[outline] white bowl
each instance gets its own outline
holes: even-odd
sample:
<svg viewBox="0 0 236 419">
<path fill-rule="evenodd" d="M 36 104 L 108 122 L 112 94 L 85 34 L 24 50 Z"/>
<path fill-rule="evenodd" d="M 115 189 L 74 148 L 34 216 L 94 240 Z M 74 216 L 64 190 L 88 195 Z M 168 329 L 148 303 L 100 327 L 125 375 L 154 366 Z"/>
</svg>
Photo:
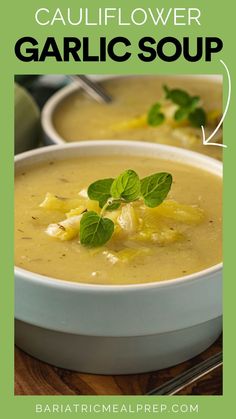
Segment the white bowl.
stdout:
<svg viewBox="0 0 236 419">
<path fill-rule="evenodd" d="M 76 82 L 72 82 L 72 83 L 64 87 L 57 92 L 47 101 L 42 110 L 41 118 L 41 122 L 43 133 L 43 137 L 45 144 L 49 145 L 56 144 L 62 144 L 67 143 L 59 134 L 55 128 L 53 122 L 53 116 L 55 111 L 59 104 L 69 96 L 75 92 L 80 88 Z M 190 79 L 194 80 L 194 82 L 199 84 L 202 81 L 206 80 L 211 84 L 217 85 L 222 84 L 222 76 L 218 75 L 165 75 L 165 82 L 168 83 L 168 80 L 175 80 L 178 86 L 178 80 L 183 79 Z M 103 75 L 101 76 L 95 76 L 91 77 L 96 81 L 102 81 L 111 79 L 133 77 L 142 77 L 142 75 Z M 155 77 L 163 79 L 163 75 L 155 75 Z"/>
<path fill-rule="evenodd" d="M 221 331 L 222 299 L 222 263 L 203 271 L 177 279 L 154 283 L 118 286 L 75 283 L 59 280 L 37 274 L 15 267 L 15 292 L 16 344 L 31 355 L 54 365 L 78 371 L 105 374 L 120 374 L 137 373 L 160 369 L 185 361 L 204 350 L 215 341 Z M 15 160 L 16 170 L 39 161 L 79 156 L 109 155 L 113 154 L 150 156 L 182 162 L 201 168 L 220 177 L 222 176 L 222 164 L 214 159 L 181 149 L 151 143 L 110 141 L 106 140 L 75 143 L 61 146 L 51 146 L 18 155 Z"/>
</svg>

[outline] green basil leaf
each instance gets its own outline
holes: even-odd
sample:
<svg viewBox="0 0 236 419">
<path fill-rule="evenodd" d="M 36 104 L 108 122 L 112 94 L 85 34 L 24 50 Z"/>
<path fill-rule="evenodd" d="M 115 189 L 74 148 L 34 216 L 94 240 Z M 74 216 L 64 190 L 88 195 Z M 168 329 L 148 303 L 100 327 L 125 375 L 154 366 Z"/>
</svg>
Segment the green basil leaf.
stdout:
<svg viewBox="0 0 236 419">
<path fill-rule="evenodd" d="M 114 231 L 114 225 L 113 221 L 107 218 L 103 218 L 99 216 L 96 212 L 92 211 L 87 211 L 89 212 L 84 213 L 81 219 L 80 226 L 80 241 L 82 245 L 89 247 L 98 247 L 104 245 L 111 237 Z"/>
<path fill-rule="evenodd" d="M 185 91 L 180 89 L 170 89 L 166 86 L 162 86 L 165 91 L 166 95 L 166 99 L 169 99 L 174 103 L 180 106 L 181 107 L 187 107 L 190 105 L 191 99 L 190 95 Z"/>
<path fill-rule="evenodd" d="M 152 126 L 157 126 L 163 123 L 165 119 L 164 113 L 160 112 L 161 107 L 160 103 L 155 103 L 150 109 L 147 116 L 147 123 Z"/>
<path fill-rule="evenodd" d="M 206 112 L 201 108 L 196 108 L 194 111 L 190 112 L 188 118 L 192 126 L 197 127 L 205 126 L 206 122 Z"/>
<path fill-rule="evenodd" d="M 116 199 L 120 199 L 121 198 L 127 202 L 130 202 L 136 200 L 140 195 L 140 181 L 138 176 L 136 172 L 130 169 L 125 171 L 114 180 L 111 187 L 111 196 Z"/>
<path fill-rule="evenodd" d="M 162 173 L 157 173 L 147 177 L 141 180 L 141 193 L 144 199 L 145 204 L 149 207 L 153 208 L 161 204 L 166 197 L 171 187 L 172 182 L 172 178 L 171 174 L 164 172 L 160 172 Z"/>
</svg>

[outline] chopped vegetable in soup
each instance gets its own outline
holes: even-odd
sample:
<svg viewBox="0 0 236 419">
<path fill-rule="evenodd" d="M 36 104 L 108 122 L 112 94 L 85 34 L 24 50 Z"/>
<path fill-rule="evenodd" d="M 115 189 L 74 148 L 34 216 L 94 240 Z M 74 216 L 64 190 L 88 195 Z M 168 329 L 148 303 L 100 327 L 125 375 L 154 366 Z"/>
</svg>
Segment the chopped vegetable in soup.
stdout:
<svg viewBox="0 0 236 419">
<path fill-rule="evenodd" d="M 218 177 L 196 168 L 187 165 L 155 158 L 136 156 L 104 156 L 67 159 L 42 163 L 24 169 L 16 173 L 15 186 L 15 253 L 16 265 L 33 272 L 68 281 L 103 284 L 129 284 L 168 280 L 197 272 L 221 262 L 221 181 Z"/>
<path fill-rule="evenodd" d="M 108 104 L 98 103 L 82 92 L 78 91 L 69 95 L 57 107 L 53 116 L 53 123 L 56 130 L 64 140 L 71 142 L 80 140 L 103 139 L 119 139 L 149 141 L 181 147 L 196 151 L 221 159 L 222 153 L 221 148 L 216 146 L 203 146 L 202 139 L 201 125 L 204 125 L 207 138 L 214 129 L 220 120 L 222 112 L 222 85 L 208 80 L 193 78 L 158 76 L 137 76 L 133 77 L 120 77 L 102 83 L 114 100 Z M 214 138 L 214 142 L 222 142 L 222 131 L 220 128 Z"/>
</svg>

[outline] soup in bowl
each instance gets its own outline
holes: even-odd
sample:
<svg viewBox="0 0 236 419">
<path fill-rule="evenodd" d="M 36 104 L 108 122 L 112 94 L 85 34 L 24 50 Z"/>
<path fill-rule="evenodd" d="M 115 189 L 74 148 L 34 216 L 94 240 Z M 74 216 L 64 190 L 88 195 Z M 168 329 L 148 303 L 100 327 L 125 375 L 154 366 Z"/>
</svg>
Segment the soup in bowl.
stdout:
<svg viewBox="0 0 236 419">
<path fill-rule="evenodd" d="M 142 76 L 100 76 L 99 81 L 113 99 L 111 103 L 105 104 L 97 102 L 86 94 L 80 87 L 78 83 L 74 83 L 62 89 L 50 98 L 42 111 L 42 125 L 47 143 L 60 144 L 64 142 L 86 141 L 95 139 L 102 140 L 106 139 L 133 140 L 145 141 L 181 147 L 206 154 L 218 159 L 222 157 L 221 148 L 216 146 L 207 147 L 202 144 L 202 137 L 201 124 L 204 125 L 207 138 L 214 129 L 222 116 L 222 78 L 215 76 Z M 222 143 L 222 133 L 221 128 L 215 137 L 215 142 Z"/>
<path fill-rule="evenodd" d="M 221 206 L 222 170 L 221 163 L 211 158 L 184 150 L 150 143 L 110 141 L 94 141 L 61 146 L 56 146 L 22 154 L 16 157 L 15 202 L 16 317 L 16 342 L 23 349 L 39 358 L 56 365 L 81 371 L 103 373 L 122 373 L 141 372 L 166 367 L 182 361 L 200 352 L 216 339 L 221 329 Z M 99 354 L 94 349 L 94 345 L 99 345 Z"/>
</svg>

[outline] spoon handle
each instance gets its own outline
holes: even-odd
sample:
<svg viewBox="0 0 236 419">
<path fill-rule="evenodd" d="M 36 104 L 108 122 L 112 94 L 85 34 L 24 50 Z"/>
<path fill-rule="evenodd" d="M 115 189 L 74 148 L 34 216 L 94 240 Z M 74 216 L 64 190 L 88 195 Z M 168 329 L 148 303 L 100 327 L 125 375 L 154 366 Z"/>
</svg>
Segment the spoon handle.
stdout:
<svg viewBox="0 0 236 419">
<path fill-rule="evenodd" d="M 147 395 L 174 395 L 178 393 L 178 392 L 214 370 L 223 364 L 222 352 L 220 352 L 212 356 L 206 360 L 201 362 L 195 366 L 180 374 L 176 377 L 168 381 L 162 385 L 150 391 Z"/>
<path fill-rule="evenodd" d="M 71 80 L 78 82 L 85 91 L 92 97 L 97 101 L 101 103 L 109 103 L 113 100 L 112 99 L 99 84 L 93 81 L 84 75 L 73 75 L 69 76 Z"/>
</svg>

